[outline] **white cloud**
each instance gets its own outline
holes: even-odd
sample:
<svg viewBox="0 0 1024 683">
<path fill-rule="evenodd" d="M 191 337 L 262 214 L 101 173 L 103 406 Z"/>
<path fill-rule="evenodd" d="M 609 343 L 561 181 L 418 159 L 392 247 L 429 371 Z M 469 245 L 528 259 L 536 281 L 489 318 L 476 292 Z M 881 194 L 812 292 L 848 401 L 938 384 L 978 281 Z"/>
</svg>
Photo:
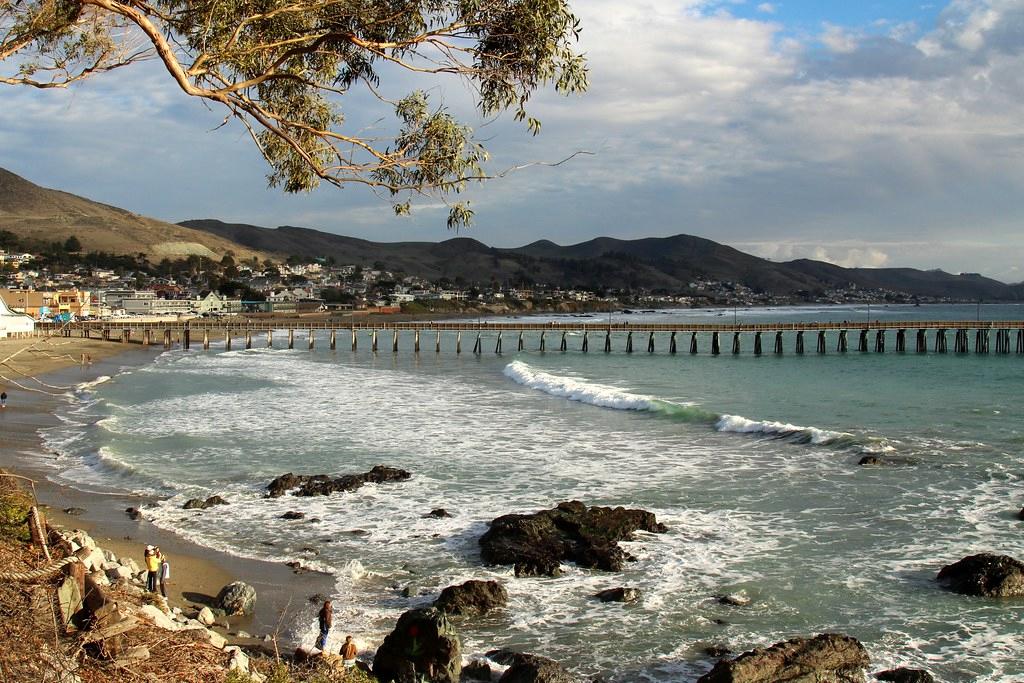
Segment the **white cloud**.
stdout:
<svg viewBox="0 0 1024 683">
<path fill-rule="evenodd" d="M 758 11 L 765 14 L 774 14 L 777 10 L 776 4 L 765 2 L 760 4 L 756 7 Z"/>
</svg>

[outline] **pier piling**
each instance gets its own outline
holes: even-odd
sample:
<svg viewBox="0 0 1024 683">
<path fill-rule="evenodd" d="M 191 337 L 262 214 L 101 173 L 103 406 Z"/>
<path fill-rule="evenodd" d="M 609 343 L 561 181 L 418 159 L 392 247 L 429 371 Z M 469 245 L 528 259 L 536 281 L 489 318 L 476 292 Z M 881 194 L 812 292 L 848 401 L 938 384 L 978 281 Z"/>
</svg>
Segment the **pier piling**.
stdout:
<svg viewBox="0 0 1024 683">
<path fill-rule="evenodd" d="M 731 350 L 733 355 L 739 355 L 741 351 L 741 339 L 739 331 L 733 333 L 732 346 Z"/>
<path fill-rule="evenodd" d="M 567 341 L 566 337 L 567 333 L 564 329 L 561 336 L 560 347 L 560 352 L 567 352 Z"/>
<path fill-rule="evenodd" d="M 884 353 L 885 349 L 885 332 L 882 328 L 876 332 L 875 349 L 875 353 Z"/>
<path fill-rule="evenodd" d="M 230 329 L 225 329 L 225 350 L 230 352 L 231 348 L 231 333 Z"/>
<path fill-rule="evenodd" d="M 606 333 L 604 347 L 604 353 L 610 353 L 612 349 L 611 344 L 610 329 Z"/>
<path fill-rule="evenodd" d="M 456 339 L 456 353 L 461 355 L 461 346 L 462 332 L 457 330 Z"/>
<path fill-rule="evenodd" d="M 916 336 L 916 344 L 915 349 L 917 353 L 927 353 L 927 337 L 926 330 L 922 329 L 919 329 Z"/>
<path fill-rule="evenodd" d="M 209 331 L 204 329 L 203 334 L 203 350 L 209 350 L 210 346 Z"/>
<path fill-rule="evenodd" d="M 329 344 L 329 349 L 333 351 L 336 350 L 336 331 L 333 327 L 330 331 Z"/>
<path fill-rule="evenodd" d="M 435 352 L 440 354 L 441 348 L 441 333 L 439 329 L 436 333 L 435 346 Z"/>
<path fill-rule="evenodd" d="M 581 344 L 581 350 L 584 354 L 588 352 L 588 331 L 584 330 L 583 336 Z"/>
<path fill-rule="evenodd" d="M 671 332 L 669 347 L 669 353 L 674 356 L 677 352 L 677 342 L 676 338 L 677 334 L 675 330 Z"/>
<path fill-rule="evenodd" d="M 287 348 L 290 350 L 294 349 L 294 329 L 289 327 L 288 332 L 288 341 Z"/>
<path fill-rule="evenodd" d="M 864 353 L 868 352 L 868 338 L 869 330 L 866 328 L 860 331 L 858 343 L 858 351 Z"/>
<path fill-rule="evenodd" d="M 420 330 L 417 329 L 414 334 L 414 353 L 419 354 L 420 352 Z"/>
<path fill-rule="evenodd" d="M 649 336 L 648 345 L 647 349 L 648 353 L 654 353 L 655 349 L 655 339 L 654 332 L 651 332 Z"/>
<path fill-rule="evenodd" d="M 837 352 L 844 353 L 848 353 L 848 331 L 844 329 L 839 332 L 837 343 Z"/>
<path fill-rule="evenodd" d="M 804 331 L 797 331 L 796 335 L 795 348 L 795 353 L 799 354 L 803 354 L 805 349 L 804 346 Z"/>
<path fill-rule="evenodd" d="M 182 346 L 183 350 L 189 350 L 190 346 L 190 339 L 191 333 L 190 328 L 186 325 L 182 333 Z"/>
<path fill-rule="evenodd" d="M 267 330 L 266 343 L 267 348 L 273 348 L 273 330 Z"/>
<path fill-rule="evenodd" d="M 775 355 L 783 355 L 784 351 L 783 339 L 783 335 L 782 331 L 778 331 L 775 333 L 774 350 Z"/>
<path fill-rule="evenodd" d="M 399 333 L 396 328 L 393 332 L 393 340 L 392 349 L 393 353 L 398 353 L 399 349 Z"/>
<path fill-rule="evenodd" d="M 1016 354 L 1024 354 L 1024 330 L 1018 330 L 1016 338 Z"/>
<path fill-rule="evenodd" d="M 524 332 L 520 330 L 518 338 L 518 351 L 521 352 L 524 350 Z"/>
<path fill-rule="evenodd" d="M 627 335 L 626 346 L 626 353 L 628 354 L 633 352 L 633 334 L 631 330 Z"/>
<path fill-rule="evenodd" d="M 356 352 L 358 347 L 357 334 L 354 325 L 351 329 L 351 351 Z"/>
<path fill-rule="evenodd" d="M 755 332 L 754 339 L 754 353 L 756 357 L 762 355 L 762 333 L 759 331 Z"/>
<path fill-rule="evenodd" d="M 378 352 L 378 333 L 376 329 L 373 329 L 371 335 L 371 352 L 376 353 Z"/>
<path fill-rule="evenodd" d="M 308 330 L 308 350 L 310 351 L 314 350 L 315 344 L 314 330 L 312 328 Z"/>
<path fill-rule="evenodd" d="M 720 340 L 719 331 L 714 331 L 712 337 L 712 355 L 720 355 Z"/>
<path fill-rule="evenodd" d="M 825 333 L 823 330 L 818 332 L 817 337 L 817 354 L 825 354 L 827 350 L 826 347 L 827 342 Z"/>
<path fill-rule="evenodd" d="M 544 352 L 546 347 L 546 340 L 545 338 L 546 332 L 542 330 L 540 336 L 539 347 L 539 351 Z"/>
<path fill-rule="evenodd" d="M 697 333 L 692 331 L 691 335 L 690 346 L 689 350 L 690 354 L 694 355 L 698 353 Z"/>
<path fill-rule="evenodd" d="M 940 329 L 936 331 L 935 340 L 935 349 L 936 353 L 944 354 L 947 353 L 947 346 L 946 329 Z"/>
<path fill-rule="evenodd" d="M 474 355 L 480 355 L 482 351 L 482 341 L 481 334 L 478 330 L 474 343 L 473 352 Z"/>
<path fill-rule="evenodd" d="M 502 333 L 499 329 L 497 336 L 495 348 L 495 353 L 499 355 L 502 353 Z"/>
<path fill-rule="evenodd" d="M 898 329 L 896 339 L 896 353 L 905 353 L 906 349 L 906 329 Z"/>
</svg>

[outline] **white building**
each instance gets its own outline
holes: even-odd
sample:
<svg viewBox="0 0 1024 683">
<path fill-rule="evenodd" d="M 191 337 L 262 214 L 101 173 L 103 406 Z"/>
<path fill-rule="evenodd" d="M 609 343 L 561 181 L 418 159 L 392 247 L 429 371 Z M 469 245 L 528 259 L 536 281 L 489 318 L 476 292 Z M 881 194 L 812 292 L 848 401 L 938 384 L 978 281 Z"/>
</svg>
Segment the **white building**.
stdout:
<svg viewBox="0 0 1024 683">
<path fill-rule="evenodd" d="M 35 323 L 31 316 L 26 315 L 13 312 L 1 298 L 0 301 L 0 338 L 29 333 L 33 331 Z"/>
</svg>

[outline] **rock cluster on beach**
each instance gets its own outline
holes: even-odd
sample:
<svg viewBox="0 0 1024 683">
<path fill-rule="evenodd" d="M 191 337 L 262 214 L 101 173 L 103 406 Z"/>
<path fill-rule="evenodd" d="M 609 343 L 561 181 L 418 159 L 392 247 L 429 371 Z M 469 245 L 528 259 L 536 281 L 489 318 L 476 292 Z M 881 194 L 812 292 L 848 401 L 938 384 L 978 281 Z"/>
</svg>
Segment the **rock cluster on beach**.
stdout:
<svg viewBox="0 0 1024 683">
<path fill-rule="evenodd" d="M 495 662 L 509 667 L 501 677 L 499 683 L 579 683 L 579 680 L 558 663 L 545 657 L 507 650 L 495 650 L 487 653 L 487 657 Z"/>
<path fill-rule="evenodd" d="M 78 560 L 67 566 L 66 576 L 57 588 L 57 600 L 64 623 L 74 623 L 89 630 L 89 642 L 92 649 L 122 666 L 151 658 L 149 647 L 142 645 L 127 646 L 126 636 L 136 629 L 145 626 L 176 633 L 186 633 L 197 646 L 210 647 L 224 652 L 224 670 L 238 669 L 255 683 L 262 683 L 264 676 L 249 668 L 248 658 L 240 648 L 227 645 L 224 637 L 208 628 L 215 621 L 213 611 L 205 607 L 190 617 L 178 607 L 170 608 L 163 597 L 148 593 L 144 589 L 146 574 L 132 558 L 117 558 L 113 553 L 98 546 L 89 534 L 81 530 L 54 530 L 54 537 Z M 241 591 L 251 598 L 250 609 L 255 598 L 255 592 L 248 593 L 232 583 L 222 593 L 231 588 L 237 593 Z"/>
<path fill-rule="evenodd" d="M 376 465 L 368 472 L 360 474 L 349 474 L 334 478 L 327 475 L 299 475 L 287 473 L 274 479 L 267 487 L 269 497 L 279 497 L 292 490 L 292 495 L 301 496 L 329 495 L 335 492 L 346 492 L 355 491 L 367 483 L 380 483 L 405 481 L 411 478 L 411 474 L 406 470 L 380 465 Z"/>
<path fill-rule="evenodd" d="M 640 530 L 655 533 L 664 533 L 668 529 L 657 521 L 654 514 L 643 510 L 605 507 L 589 507 L 578 501 L 560 503 L 553 509 L 530 514 L 509 514 L 493 520 L 488 531 L 480 538 L 481 556 L 486 563 L 514 565 L 515 576 L 559 575 L 561 562 L 571 561 L 583 567 L 620 571 L 625 562 L 634 559 L 617 544 L 632 539 L 635 532 Z"/>
<path fill-rule="evenodd" d="M 204 500 L 196 498 L 190 499 L 183 505 L 183 509 L 191 510 L 194 509 L 204 510 L 219 505 L 228 505 L 228 501 L 217 495 L 208 497 Z"/>
<path fill-rule="evenodd" d="M 487 614 L 491 610 L 506 606 L 508 599 L 507 590 L 497 581 L 470 580 L 461 584 L 446 587 L 434 603 L 434 607 L 451 615 L 467 616 Z"/>
</svg>

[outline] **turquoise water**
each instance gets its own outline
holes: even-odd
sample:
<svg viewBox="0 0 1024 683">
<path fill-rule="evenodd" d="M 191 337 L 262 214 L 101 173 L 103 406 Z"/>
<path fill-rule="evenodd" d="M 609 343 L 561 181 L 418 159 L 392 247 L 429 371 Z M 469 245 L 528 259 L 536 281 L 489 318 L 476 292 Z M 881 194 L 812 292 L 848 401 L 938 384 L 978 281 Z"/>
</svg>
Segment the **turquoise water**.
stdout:
<svg viewBox="0 0 1024 683">
<path fill-rule="evenodd" d="M 527 335 L 527 351 L 493 354 L 494 334 L 485 337 L 483 355 L 454 354 L 454 337 L 443 338 L 444 353 L 411 353 L 411 338 L 402 338 L 400 354 L 370 354 L 364 337 L 358 352 L 326 350 L 326 336 L 313 352 L 279 348 L 162 354 L 154 363 L 77 392 L 67 424 L 46 434 L 50 445 L 63 454 L 57 478 L 81 487 L 152 492 L 165 498 L 149 516 L 158 524 L 204 544 L 251 557 L 298 561 L 336 575 L 335 618 L 371 653 L 403 610 L 430 603 L 444 586 L 471 578 L 496 578 L 507 584 L 509 609 L 459 626 L 468 654 L 508 646 L 554 657 L 581 675 L 600 675 L 611 681 L 692 681 L 714 663 L 702 650 L 712 643 L 740 651 L 796 635 L 840 630 L 866 643 L 874 671 L 899 665 L 926 668 L 942 681 L 1012 681 L 1024 676 L 1024 600 L 980 600 L 942 592 L 932 580 L 940 567 L 973 552 L 990 551 L 1024 558 L 1021 483 L 1024 442 L 1024 356 L 896 354 L 891 333 L 886 354 L 835 353 L 795 355 L 788 336 L 785 355 L 753 357 L 749 335 L 742 354 L 711 357 L 704 337 L 699 356 L 667 354 L 667 334 L 657 337 L 658 353 L 646 354 L 646 338 L 633 340 L 638 353 L 624 354 L 624 335 L 616 335 L 612 354 L 578 351 L 580 337 L 569 337 L 569 353 L 538 353 L 538 337 Z M 666 535 L 642 535 L 628 548 L 639 560 L 617 575 L 568 568 L 561 578 L 515 579 L 508 568 L 481 566 L 476 543 L 490 519 L 506 513 L 535 511 L 568 500 L 649 508 L 671 529 Z M 977 306 L 872 308 L 685 311 L 613 316 L 613 322 L 690 320 L 727 321 L 975 319 Z M 261 497 L 266 484 L 280 473 L 362 472 L 379 463 L 407 468 L 413 480 L 315 500 Z M 641 588 L 643 599 L 637 605 L 599 604 L 591 595 L 618 584 Z M 231 506 L 195 513 L 179 509 L 185 499 L 215 493 L 230 499 Z M 982 319 L 1022 319 L 1021 307 L 981 306 Z M 316 617 L 311 611 L 296 622 L 293 636 L 312 644 Z M 745 608 L 717 604 L 719 593 L 749 597 Z M 890 467 L 858 467 L 865 453 L 889 459 Z M 278 518 L 287 510 L 305 511 L 308 519 L 289 523 Z M 421 517 L 436 506 L 454 513 L 450 520 Z"/>
</svg>

